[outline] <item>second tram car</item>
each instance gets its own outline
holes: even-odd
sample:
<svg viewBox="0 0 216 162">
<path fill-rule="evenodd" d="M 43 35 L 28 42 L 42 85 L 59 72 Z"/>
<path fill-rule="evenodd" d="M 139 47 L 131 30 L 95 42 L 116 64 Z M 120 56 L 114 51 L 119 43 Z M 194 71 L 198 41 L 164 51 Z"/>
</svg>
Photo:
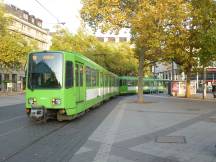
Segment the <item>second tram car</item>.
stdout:
<svg viewBox="0 0 216 162">
<path fill-rule="evenodd" d="M 168 80 L 164 80 L 151 78 L 144 78 L 143 81 L 143 93 L 150 93 L 148 94 L 155 93 L 165 93 L 167 91 L 168 87 Z M 138 89 L 138 78 L 136 77 L 122 76 L 120 77 L 119 78 L 120 82 L 119 87 L 119 93 L 122 94 L 133 94 L 137 93 Z"/>
</svg>

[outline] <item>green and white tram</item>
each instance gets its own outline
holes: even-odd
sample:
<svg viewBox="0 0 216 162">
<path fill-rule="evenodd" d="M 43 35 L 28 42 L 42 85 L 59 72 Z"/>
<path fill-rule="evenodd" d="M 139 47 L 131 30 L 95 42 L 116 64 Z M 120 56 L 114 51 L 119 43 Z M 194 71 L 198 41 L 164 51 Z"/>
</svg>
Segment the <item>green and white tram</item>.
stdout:
<svg viewBox="0 0 216 162">
<path fill-rule="evenodd" d="M 157 79 L 151 78 L 144 78 L 143 81 L 143 93 L 165 93 L 167 91 L 168 87 L 168 80 Z M 127 76 L 122 76 L 120 77 L 119 78 L 120 82 L 119 89 L 119 93 L 122 94 L 134 94 L 138 92 L 138 79 L 137 77 Z"/>
<path fill-rule="evenodd" d="M 137 77 L 127 76 L 122 76 L 120 77 L 119 78 L 119 82 L 120 80 L 119 86 L 119 90 L 120 94 L 133 94 L 137 93 L 138 89 L 138 81 Z"/>
<path fill-rule="evenodd" d="M 118 76 L 108 71 L 92 61 L 81 54 L 61 51 L 44 51 L 40 52 L 30 53 L 28 57 L 27 69 L 26 84 L 26 111 L 30 118 L 36 120 L 46 120 L 50 118 L 57 118 L 59 121 L 72 119 L 82 114 L 88 109 L 93 106 L 101 103 L 101 102 L 119 94 L 118 83 Z"/>
</svg>

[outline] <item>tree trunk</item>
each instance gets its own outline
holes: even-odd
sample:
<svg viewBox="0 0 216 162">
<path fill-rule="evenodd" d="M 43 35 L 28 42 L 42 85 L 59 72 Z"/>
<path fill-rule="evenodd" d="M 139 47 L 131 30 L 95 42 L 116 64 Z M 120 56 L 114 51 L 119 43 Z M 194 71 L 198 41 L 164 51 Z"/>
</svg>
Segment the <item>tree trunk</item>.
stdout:
<svg viewBox="0 0 216 162">
<path fill-rule="evenodd" d="M 203 88 L 202 86 L 203 90 L 203 94 L 202 95 L 204 100 L 206 97 L 206 87 L 207 89 L 206 82 L 206 69 L 207 68 L 203 67 Z"/>
<path fill-rule="evenodd" d="M 139 53 L 139 60 L 138 75 L 138 103 L 144 103 L 143 88 L 143 83 L 144 67 L 144 53 L 142 49 Z"/>
<path fill-rule="evenodd" d="M 191 96 L 190 86 L 191 88 L 190 84 L 191 76 L 191 71 L 188 71 L 187 73 L 186 86 L 186 92 L 185 97 L 188 98 Z"/>
</svg>

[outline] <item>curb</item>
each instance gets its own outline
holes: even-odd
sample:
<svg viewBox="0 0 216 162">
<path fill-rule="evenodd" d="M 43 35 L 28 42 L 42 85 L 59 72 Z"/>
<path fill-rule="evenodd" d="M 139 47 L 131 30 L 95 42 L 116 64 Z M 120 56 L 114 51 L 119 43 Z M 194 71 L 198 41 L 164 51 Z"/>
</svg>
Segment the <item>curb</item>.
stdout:
<svg viewBox="0 0 216 162">
<path fill-rule="evenodd" d="M 150 96 L 154 97 L 167 98 L 171 98 L 175 99 L 188 100 L 198 101 L 211 102 L 216 102 L 216 99 L 212 98 L 212 99 L 205 98 L 207 99 L 197 98 L 191 98 L 193 97 L 189 98 L 180 97 L 172 96 L 167 96 L 153 95 L 147 95 Z"/>
<path fill-rule="evenodd" d="M 26 94 L 24 92 L 14 93 L 8 93 L 0 92 L 0 97 L 14 96 L 20 96 Z"/>
</svg>

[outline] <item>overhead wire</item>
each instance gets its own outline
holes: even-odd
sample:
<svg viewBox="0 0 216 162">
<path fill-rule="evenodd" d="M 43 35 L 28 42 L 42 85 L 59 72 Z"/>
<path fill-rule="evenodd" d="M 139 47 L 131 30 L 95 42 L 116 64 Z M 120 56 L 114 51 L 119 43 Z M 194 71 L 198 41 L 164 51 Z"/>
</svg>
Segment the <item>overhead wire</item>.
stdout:
<svg viewBox="0 0 216 162">
<path fill-rule="evenodd" d="M 54 18 L 58 21 L 56 22 L 60 24 L 61 23 L 57 17 L 50 11 L 38 0 L 33 0 L 37 3 L 45 10 Z"/>
</svg>

